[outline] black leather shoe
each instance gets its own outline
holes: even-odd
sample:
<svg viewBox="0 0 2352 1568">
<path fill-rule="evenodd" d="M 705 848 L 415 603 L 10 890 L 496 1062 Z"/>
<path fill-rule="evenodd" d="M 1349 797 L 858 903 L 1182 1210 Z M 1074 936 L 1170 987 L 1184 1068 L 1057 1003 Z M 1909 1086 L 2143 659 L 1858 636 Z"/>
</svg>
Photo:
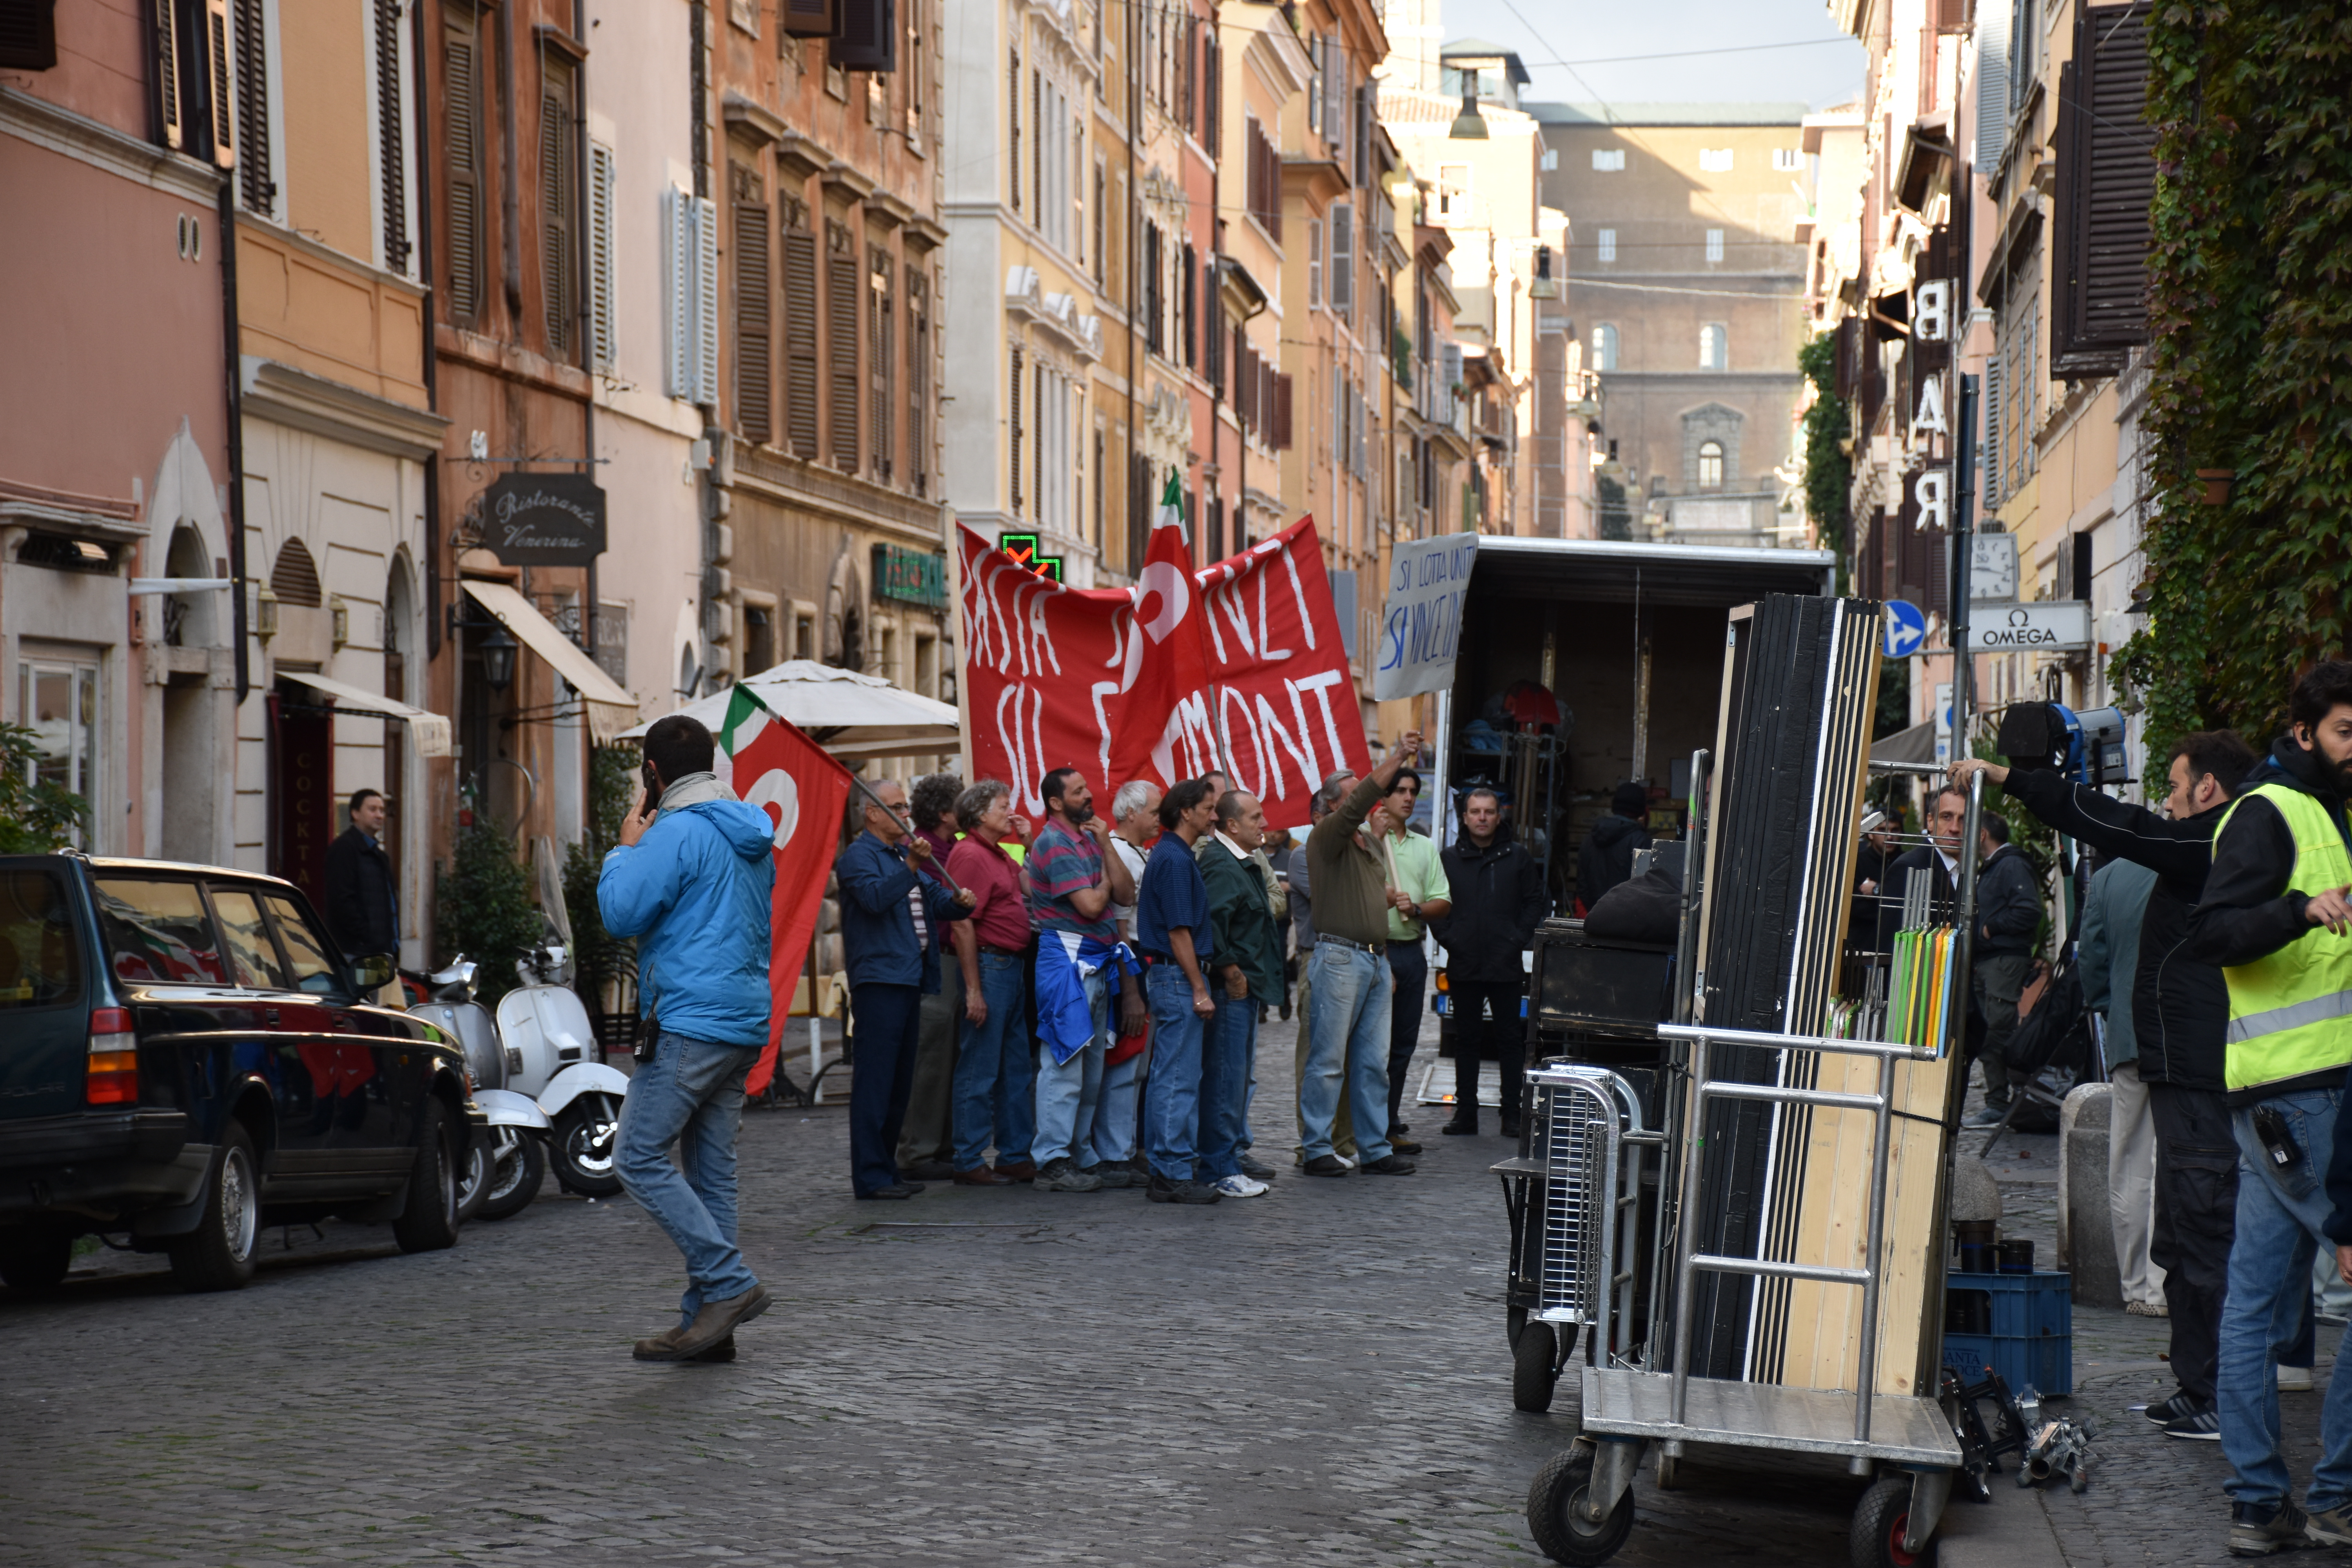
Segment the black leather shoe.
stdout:
<svg viewBox="0 0 2352 1568">
<path fill-rule="evenodd" d="M 1444 1135 L 1452 1136 L 1475 1135 L 1478 1131 L 1476 1121 L 1455 1118 L 1443 1125 L 1441 1131 Z"/>
<path fill-rule="evenodd" d="M 1306 1163 L 1304 1169 L 1308 1175 L 1329 1177 L 1344 1177 L 1350 1173 L 1351 1167 L 1332 1153 L 1314 1157 Z"/>
<path fill-rule="evenodd" d="M 1369 1175 L 1410 1175 L 1418 1169 L 1414 1162 L 1393 1152 L 1376 1161 L 1366 1162 L 1358 1167 L 1359 1173 Z"/>
<path fill-rule="evenodd" d="M 856 1194 L 856 1197 L 861 1200 L 899 1200 L 909 1199 L 923 1189 L 915 1184 L 902 1182 L 895 1184 Z"/>
</svg>

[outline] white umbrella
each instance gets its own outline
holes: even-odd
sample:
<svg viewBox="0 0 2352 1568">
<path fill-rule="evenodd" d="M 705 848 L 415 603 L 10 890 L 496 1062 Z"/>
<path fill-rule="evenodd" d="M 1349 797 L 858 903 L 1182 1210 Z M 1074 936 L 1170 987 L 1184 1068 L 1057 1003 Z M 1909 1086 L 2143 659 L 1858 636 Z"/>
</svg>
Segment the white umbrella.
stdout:
<svg viewBox="0 0 2352 1568">
<path fill-rule="evenodd" d="M 831 753 L 845 760 L 954 752 L 961 743 L 956 707 L 904 689 L 881 678 L 807 660 L 790 660 L 740 681 L 771 709 L 809 734 Z M 724 724 L 730 691 L 724 689 L 677 709 L 716 732 Z M 642 739 L 651 721 L 621 732 L 621 739 Z"/>
</svg>

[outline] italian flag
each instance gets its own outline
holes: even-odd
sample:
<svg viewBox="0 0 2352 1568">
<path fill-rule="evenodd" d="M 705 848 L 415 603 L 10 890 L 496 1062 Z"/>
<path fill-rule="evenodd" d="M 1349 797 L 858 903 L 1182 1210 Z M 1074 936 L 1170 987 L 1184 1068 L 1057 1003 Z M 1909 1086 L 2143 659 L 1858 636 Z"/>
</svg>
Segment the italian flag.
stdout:
<svg viewBox="0 0 2352 1568">
<path fill-rule="evenodd" d="M 1181 484 L 1181 470 L 1171 466 L 1155 519 L 1155 529 L 1175 529 L 1179 539 L 1183 537 L 1183 498 Z"/>
<path fill-rule="evenodd" d="M 768 708 L 748 687 L 736 685 L 718 742 L 727 773 L 722 778 L 740 799 L 763 810 L 774 825 L 774 883 L 772 906 L 771 1026 L 764 1050 L 746 1080 L 747 1095 L 762 1092 L 772 1079 L 799 974 L 814 935 L 851 784 L 848 772 L 797 727 Z"/>
</svg>

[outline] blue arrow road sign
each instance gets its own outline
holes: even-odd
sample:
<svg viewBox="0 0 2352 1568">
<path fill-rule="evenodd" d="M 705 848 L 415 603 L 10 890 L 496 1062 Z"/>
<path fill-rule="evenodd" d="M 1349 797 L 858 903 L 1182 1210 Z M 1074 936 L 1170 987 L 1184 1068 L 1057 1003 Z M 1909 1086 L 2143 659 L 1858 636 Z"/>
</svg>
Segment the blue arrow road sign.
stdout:
<svg viewBox="0 0 2352 1568">
<path fill-rule="evenodd" d="M 1885 601 L 1885 653 L 1889 658 L 1906 658 L 1919 651 L 1927 633 L 1926 616 L 1918 607 L 1905 600 Z"/>
</svg>

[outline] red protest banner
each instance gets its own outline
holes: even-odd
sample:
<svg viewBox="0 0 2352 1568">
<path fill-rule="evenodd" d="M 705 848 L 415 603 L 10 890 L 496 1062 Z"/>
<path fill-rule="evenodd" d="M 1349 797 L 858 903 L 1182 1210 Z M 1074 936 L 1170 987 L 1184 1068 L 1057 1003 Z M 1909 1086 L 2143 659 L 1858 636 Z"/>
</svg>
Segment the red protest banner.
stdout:
<svg viewBox="0 0 2352 1568">
<path fill-rule="evenodd" d="M 1044 809 L 1037 790 L 1045 772 L 1066 765 L 1081 768 L 1100 797 L 1138 777 L 1167 784 L 1218 767 L 1263 801 L 1270 827 L 1306 826 L 1312 795 L 1323 777 L 1343 768 L 1361 773 L 1370 765 L 1356 694 L 1311 518 L 1196 574 L 1171 510 L 1164 508 L 1136 588 L 1079 591 L 1045 579 L 960 524 L 964 668 L 975 776 L 1003 779 L 1030 815 Z"/>
</svg>

